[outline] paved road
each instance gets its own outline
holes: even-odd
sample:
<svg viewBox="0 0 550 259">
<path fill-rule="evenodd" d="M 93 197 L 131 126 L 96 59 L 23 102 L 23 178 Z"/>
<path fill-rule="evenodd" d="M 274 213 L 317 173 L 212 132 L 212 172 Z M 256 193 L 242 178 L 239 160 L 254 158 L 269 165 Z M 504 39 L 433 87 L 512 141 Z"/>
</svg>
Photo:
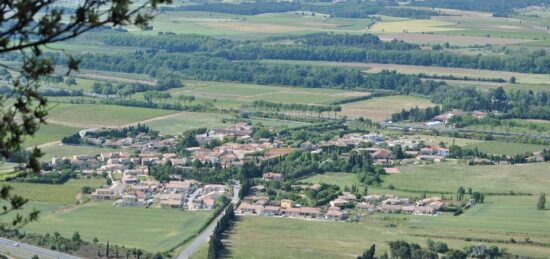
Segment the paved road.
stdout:
<svg viewBox="0 0 550 259">
<path fill-rule="evenodd" d="M 9 255 L 16 258 L 30 258 L 35 255 L 39 256 L 39 258 L 44 259 L 50 258 L 65 259 L 79 259 L 79 257 L 72 256 L 70 255 L 57 252 L 34 246 L 29 245 L 22 243 L 16 242 L 8 239 L 0 238 L 0 254 L 4 254 Z"/>
<path fill-rule="evenodd" d="M 201 246 L 209 241 L 210 237 L 213 233 L 216 226 L 218 222 L 224 214 L 226 212 L 224 211 L 214 219 L 207 228 L 204 229 L 185 249 L 178 255 L 177 259 L 186 259 L 191 257 L 191 255 L 195 253 Z M 231 203 L 234 204 L 238 203 L 239 199 L 238 195 L 240 190 L 240 184 L 236 184 L 238 185 L 233 186 L 233 192 L 234 194 Z"/>
</svg>

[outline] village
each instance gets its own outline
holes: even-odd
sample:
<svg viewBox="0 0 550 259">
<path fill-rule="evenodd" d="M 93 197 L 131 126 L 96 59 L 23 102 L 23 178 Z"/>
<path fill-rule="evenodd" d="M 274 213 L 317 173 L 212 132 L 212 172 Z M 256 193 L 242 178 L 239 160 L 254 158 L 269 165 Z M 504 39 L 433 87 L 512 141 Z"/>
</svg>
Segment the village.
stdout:
<svg viewBox="0 0 550 259">
<path fill-rule="evenodd" d="M 43 175 L 50 175 L 68 168 L 75 171 L 82 177 L 106 177 L 108 185 L 94 190 L 90 194 L 91 200 L 112 201 L 115 207 L 136 206 L 195 210 L 214 209 L 229 196 L 236 195 L 227 183 L 208 184 L 192 179 L 183 179 L 179 174 L 172 174 L 161 180 L 150 175 L 151 167 L 161 167 L 167 165 L 178 170 L 189 171 L 198 168 L 240 168 L 247 162 L 259 166 L 264 162 L 279 159 L 292 152 L 300 152 L 318 156 L 336 152 L 340 159 L 349 159 L 355 154 L 366 154 L 374 166 L 381 169 L 384 174 L 400 173 L 399 165 L 445 162 L 450 154 L 449 148 L 442 145 L 425 145 L 423 139 L 407 135 L 388 137 L 375 132 L 348 133 L 336 135 L 330 139 L 313 142 L 309 140 L 291 144 L 274 134 L 270 137 L 258 137 L 255 133 L 257 129 L 245 122 L 239 122 L 229 127 L 195 132 L 182 137 L 162 136 L 141 125 L 119 129 L 84 129 L 68 140 L 69 144 L 90 145 L 113 148 L 121 150 L 94 155 L 75 155 L 71 157 L 54 157 L 44 168 Z M 259 215 L 334 220 L 350 220 L 351 214 L 356 219 L 363 213 L 404 213 L 414 215 L 437 215 L 449 202 L 439 197 L 428 197 L 416 200 L 398 197 L 390 193 L 364 195 L 317 184 L 302 184 L 299 179 L 286 179 L 284 172 L 266 172 L 257 179 L 249 194 L 241 198 L 242 202 L 236 211 L 243 215 Z M 319 206 L 307 206 L 296 200 L 266 194 L 286 184 L 291 184 L 291 189 L 280 192 L 293 197 L 306 197 L 308 192 L 328 192 L 330 200 Z M 193 144 L 186 144 L 190 138 Z M 455 207 L 460 205 L 450 204 Z"/>
</svg>

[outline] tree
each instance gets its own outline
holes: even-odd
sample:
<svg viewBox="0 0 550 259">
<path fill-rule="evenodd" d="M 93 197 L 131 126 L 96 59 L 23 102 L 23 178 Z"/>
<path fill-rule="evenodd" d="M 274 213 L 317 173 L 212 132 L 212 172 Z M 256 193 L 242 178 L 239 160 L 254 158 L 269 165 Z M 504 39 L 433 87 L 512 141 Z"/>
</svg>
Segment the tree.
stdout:
<svg viewBox="0 0 550 259">
<path fill-rule="evenodd" d="M 537 209 L 542 210 L 544 210 L 545 209 L 545 205 L 546 201 L 545 193 L 541 193 L 538 200 L 537 205 Z"/>
<path fill-rule="evenodd" d="M 77 82 L 75 78 L 70 77 L 65 80 L 65 84 L 70 88 L 73 85 L 77 85 Z"/>
<path fill-rule="evenodd" d="M 41 95 L 39 90 L 41 81 L 46 77 L 54 75 L 55 69 L 54 58 L 45 56 L 43 50 L 48 44 L 68 40 L 101 26 L 118 26 L 132 24 L 144 29 L 152 18 L 158 4 L 171 3 L 171 0 L 146 0 L 137 7 L 133 8 L 130 1 L 105 1 L 87 0 L 79 1 L 73 12 L 69 14 L 66 9 L 55 0 L 3 0 L 0 6 L 0 23 L 2 27 L 0 34 L 0 55 L 12 54 L 19 55 L 22 65 L 18 68 L 13 68 L 1 62 L 0 66 L 10 70 L 20 75 L 17 79 L 11 81 L 11 93 L 0 95 L 0 159 L 6 159 L 23 150 L 22 145 L 25 138 L 32 136 L 39 130 L 39 126 L 45 123 L 47 114 L 47 99 Z M 20 209 L 28 200 L 12 193 L 11 187 L 3 186 L 0 190 L 0 199 L 10 205 L 5 207 L 0 212 L 0 216 L 4 216 L 12 211 Z M 23 158 L 26 169 L 36 172 L 40 171 L 40 164 L 38 158 L 42 156 L 42 152 L 36 147 Z M 34 211 L 25 216 L 17 214 L 12 222 L 12 226 L 20 226 L 37 219 L 39 211 Z M 66 62 L 67 69 L 66 74 L 78 69 L 80 61 L 68 54 Z"/>
<path fill-rule="evenodd" d="M 357 259 L 374 259 L 375 249 L 375 244 L 373 244 L 369 249 L 364 251 L 362 255 L 357 257 Z"/>
</svg>

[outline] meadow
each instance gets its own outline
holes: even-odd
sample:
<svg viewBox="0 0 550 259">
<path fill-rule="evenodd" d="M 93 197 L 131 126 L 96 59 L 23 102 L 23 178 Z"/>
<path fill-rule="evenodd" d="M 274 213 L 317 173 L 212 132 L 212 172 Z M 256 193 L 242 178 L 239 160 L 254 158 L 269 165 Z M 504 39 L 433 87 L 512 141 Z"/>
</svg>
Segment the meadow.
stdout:
<svg viewBox="0 0 550 259">
<path fill-rule="evenodd" d="M 33 202 L 44 202 L 65 205 L 73 204 L 77 201 L 76 196 L 81 190 L 82 187 L 86 186 L 95 187 L 99 187 L 106 184 L 105 179 L 71 179 L 63 184 L 53 185 L 55 184 L 45 184 L 23 183 L 11 182 L 8 184 L 14 188 L 15 193 Z"/>
<path fill-rule="evenodd" d="M 545 148 L 549 148 L 547 146 L 541 145 L 532 144 L 518 143 L 498 141 L 486 141 L 465 146 L 465 148 L 473 149 L 476 148 L 480 151 L 485 153 L 501 155 L 502 154 L 512 156 L 512 155 L 521 154 L 528 152 L 534 152 L 541 151 Z"/>
<path fill-rule="evenodd" d="M 104 152 L 110 152 L 117 151 L 117 149 L 105 148 L 83 145 L 66 145 L 59 143 L 53 143 L 55 144 L 40 147 L 40 150 L 45 154 L 39 159 L 42 161 L 48 161 L 52 159 L 50 158 L 57 157 L 71 157 L 74 155 L 97 155 Z"/>
<path fill-rule="evenodd" d="M 208 219 L 212 212 L 184 212 L 180 210 L 164 209 L 148 209 L 141 207 L 128 207 L 116 208 L 109 202 L 93 202 L 82 205 L 64 208 L 42 215 L 39 222 L 26 225 L 24 230 L 37 233 L 52 233 L 56 231 L 65 236 L 70 236 L 77 230 L 84 240 L 91 241 L 96 236 L 100 242 L 111 242 L 111 244 L 123 245 L 127 247 L 136 247 L 154 253 L 158 251 L 166 251 L 178 245 L 195 234 Z"/>
<path fill-rule="evenodd" d="M 476 166 L 460 165 L 453 165 L 446 163 L 432 165 L 409 165 L 400 167 L 401 173 L 383 177 L 384 181 L 382 185 L 386 187 L 392 184 L 397 189 L 437 192 L 454 192 L 461 186 L 483 192 L 498 193 L 520 192 L 537 194 L 540 192 L 547 192 L 550 181 L 548 169 L 549 163 L 541 163 L 510 165 Z"/>
<path fill-rule="evenodd" d="M 49 111 L 48 120 L 53 123 L 76 127 L 88 128 L 95 127 L 118 127 L 136 123 L 171 114 L 176 112 L 166 110 L 119 106 L 90 104 L 76 104 L 56 103 L 51 105 L 51 110 Z"/>
<path fill-rule="evenodd" d="M 225 127 L 230 125 L 222 122 L 223 119 L 227 119 L 232 116 L 226 114 L 220 113 L 209 113 L 187 112 L 181 112 L 162 119 L 156 120 L 146 123 L 146 125 L 155 130 L 159 130 L 162 134 L 175 135 L 179 135 L 187 130 L 199 128 L 206 128 L 210 129 L 219 128 Z"/>
<path fill-rule="evenodd" d="M 363 101 L 355 102 L 342 105 L 342 112 L 341 114 L 350 118 L 355 118 L 362 117 L 371 119 L 376 121 L 380 121 L 391 118 L 392 113 L 400 112 L 403 109 L 407 109 L 415 107 L 424 108 L 429 107 L 434 105 L 428 99 L 414 96 L 407 96 L 395 95 L 397 96 L 378 97 Z"/>
<path fill-rule="evenodd" d="M 195 96 L 198 101 L 211 101 L 216 106 L 222 108 L 237 108 L 244 104 L 250 104 L 254 101 L 259 100 L 263 100 L 273 102 L 288 103 L 317 104 L 326 105 L 346 98 L 369 95 L 365 92 L 330 89 L 287 87 L 246 84 L 205 81 L 184 81 L 185 87 L 181 88 L 171 89 L 170 92 L 174 98 L 173 100 L 182 95 L 186 96 L 191 95 Z"/>
<path fill-rule="evenodd" d="M 533 241 L 548 244 L 550 237 L 547 222 L 550 216 L 550 211 L 538 211 L 533 204 L 536 200 L 531 197 L 510 199 L 497 197 L 484 204 L 477 205 L 463 215 L 456 217 L 446 214 L 434 217 L 424 216 L 412 216 L 396 214 L 382 214 L 364 215 L 360 223 L 311 221 L 296 219 L 251 216 L 239 217 L 236 225 L 230 232 L 228 237 L 224 242 L 228 248 L 227 255 L 232 258 L 347 258 L 355 256 L 374 243 L 378 256 L 388 250 L 387 241 L 404 240 L 426 246 L 426 241 L 430 238 L 445 242 L 452 248 L 461 249 L 466 246 L 481 243 L 471 238 L 477 238 L 487 245 L 495 245 L 505 248 L 512 253 L 537 257 L 542 257 L 550 252 L 550 248 L 521 242 L 528 237 Z M 510 242 L 511 237 L 520 242 L 516 243 Z M 525 218 L 534 219 L 526 224 Z M 264 249 L 254 249 L 260 246 Z"/>
<path fill-rule="evenodd" d="M 41 125 L 39 131 L 32 137 L 27 138 L 24 143 L 24 146 L 27 147 L 38 146 L 47 143 L 56 141 L 60 141 L 63 137 L 77 133 L 81 128 L 74 127 L 52 123 L 47 123 L 49 124 Z"/>
</svg>

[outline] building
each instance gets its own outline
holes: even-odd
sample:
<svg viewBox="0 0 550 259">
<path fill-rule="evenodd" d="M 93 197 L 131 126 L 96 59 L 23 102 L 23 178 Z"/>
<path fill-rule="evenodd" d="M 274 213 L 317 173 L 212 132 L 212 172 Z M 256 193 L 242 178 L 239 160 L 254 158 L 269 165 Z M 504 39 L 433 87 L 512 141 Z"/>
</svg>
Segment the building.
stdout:
<svg viewBox="0 0 550 259">
<path fill-rule="evenodd" d="M 307 207 L 302 207 L 298 208 L 286 208 L 281 210 L 281 214 L 284 216 L 291 217 L 315 218 L 319 218 L 321 215 L 320 210 L 319 208 Z"/>
<path fill-rule="evenodd" d="M 330 207 L 327 213 L 325 213 L 325 219 L 332 220 L 343 220 L 347 218 L 347 213 L 339 208 L 337 207 Z"/>
<path fill-rule="evenodd" d="M 180 193 L 163 193 L 158 196 L 160 207 L 163 208 L 181 208 L 183 207 L 184 199 L 184 195 Z"/>
<path fill-rule="evenodd" d="M 114 191 L 110 189 L 106 188 L 98 188 L 100 189 L 96 189 L 91 195 L 93 200 L 112 200 L 116 198 L 116 195 Z"/>
<path fill-rule="evenodd" d="M 263 180 L 269 181 L 271 180 L 278 181 L 282 181 L 284 180 L 284 176 L 280 173 L 276 173 L 271 172 L 263 174 Z"/>
</svg>

